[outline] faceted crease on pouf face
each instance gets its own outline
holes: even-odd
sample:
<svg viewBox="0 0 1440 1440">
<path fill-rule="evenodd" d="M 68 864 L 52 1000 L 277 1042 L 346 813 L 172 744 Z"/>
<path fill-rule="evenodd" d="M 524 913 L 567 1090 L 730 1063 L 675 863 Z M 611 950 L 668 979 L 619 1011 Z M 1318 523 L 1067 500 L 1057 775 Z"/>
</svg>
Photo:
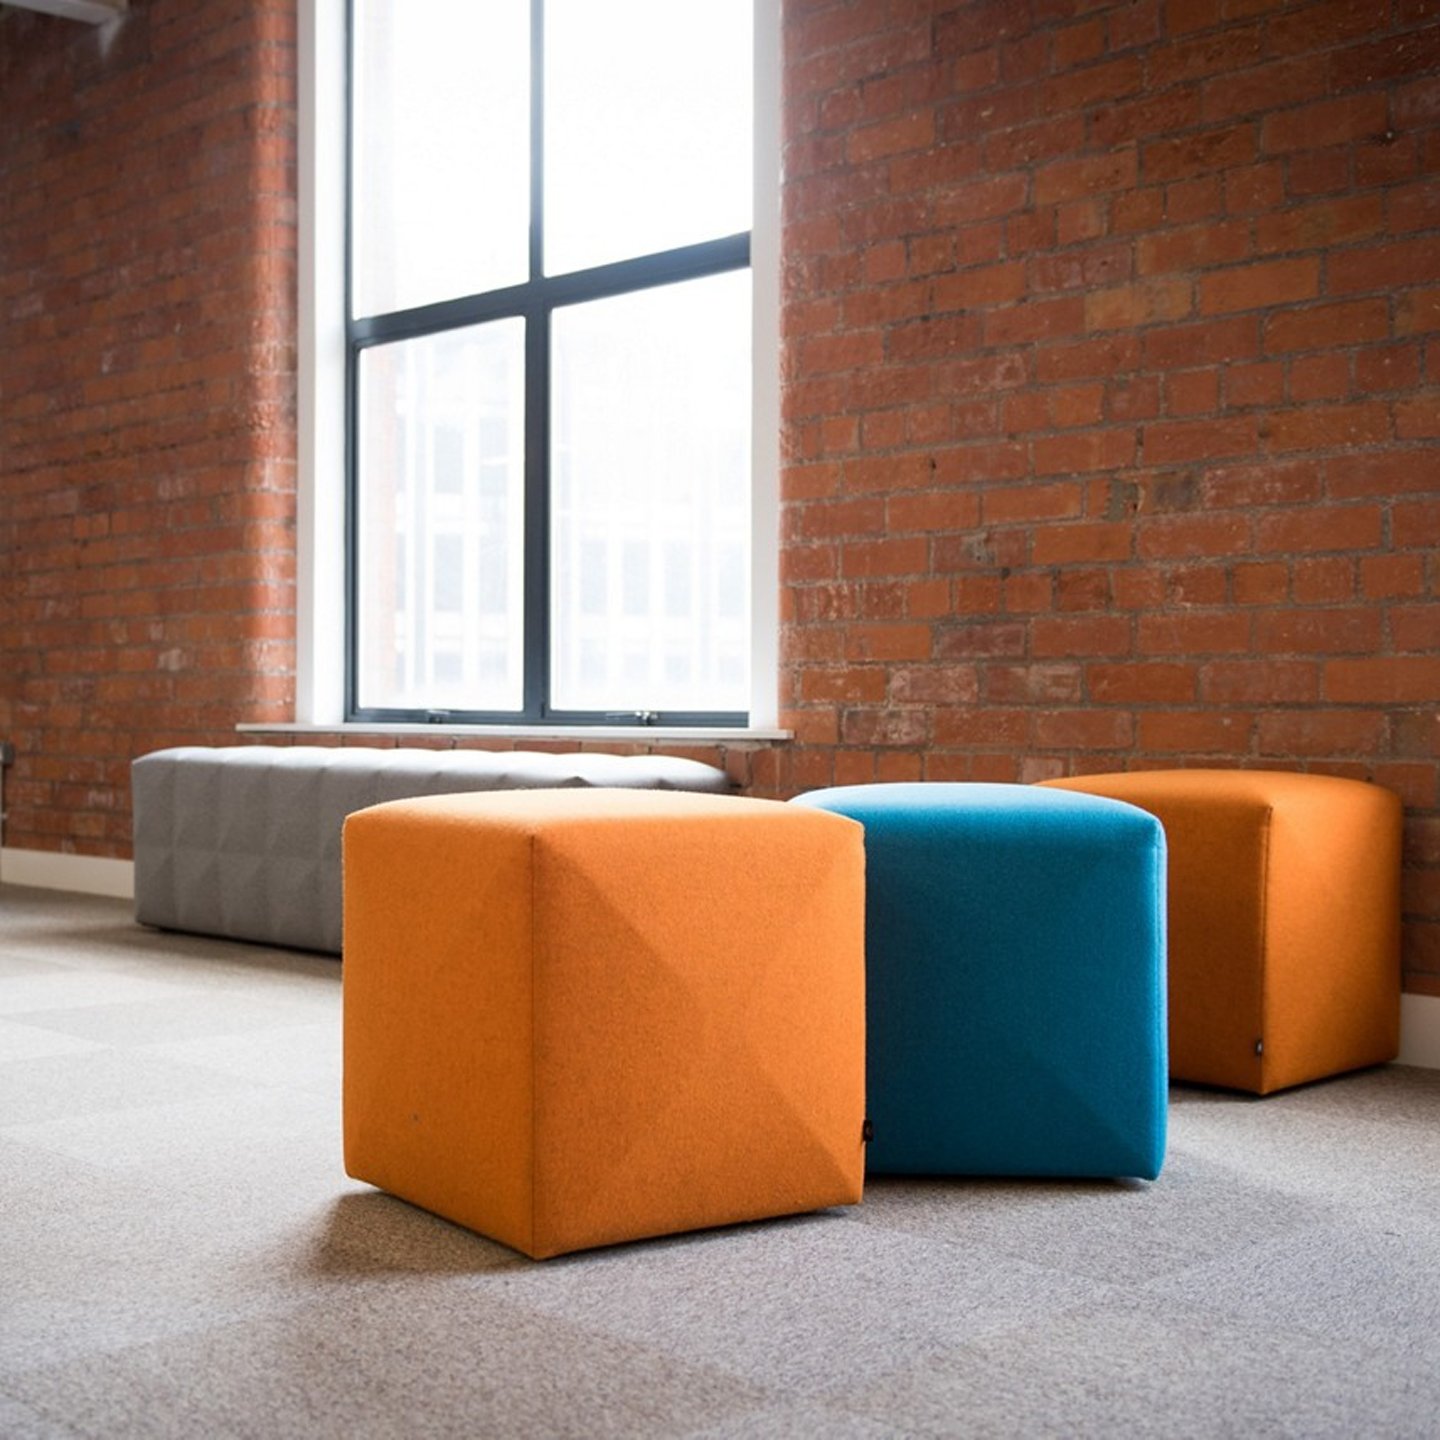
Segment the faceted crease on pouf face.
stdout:
<svg viewBox="0 0 1440 1440">
<path fill-rule="evenodd" d="M 1154 1177 L 1163 1161 L 1165 1129 L 1164 836 L 1154 818 L 1129 805 L 1019 786 L 976 784 L 899 784 L 844 787 L 812 793 L 793 802 L 857 818 L 865 827 L 867 878 L 867 1091 L 873 1134 L 867 1161 L 871 1172 Z"/>
<path fill-rule="evenodd" d="M 863 849 L 858 825 L 772 802 L 657 792 L 547 791 L 396 802 L 353 815 L 345 827 L 345 1099 L 347 1168 L 351 1174 L 538 1257 L 648 1235 L 857 1202 L 863 1177 Z"/>
</svg>

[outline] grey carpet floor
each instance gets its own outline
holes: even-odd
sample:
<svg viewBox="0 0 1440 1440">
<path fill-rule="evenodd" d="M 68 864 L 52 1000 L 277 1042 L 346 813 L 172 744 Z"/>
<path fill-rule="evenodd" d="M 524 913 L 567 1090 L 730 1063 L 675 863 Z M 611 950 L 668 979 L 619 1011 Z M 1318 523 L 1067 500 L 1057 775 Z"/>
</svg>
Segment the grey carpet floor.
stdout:
<svg viewBox="0 0 1440 1440">
<path fill-rule="evenodd" d="M 124 903 L 0 887 L 0 1437 L 577 1436 L 799 1437 L 988 1436 L 1440 1436 L 1440 1073 L 1388 1067 L 1259 1101 L 1187 1088 L 1173 1091 L 1168 1165 L 1155 1184 L 872 1180 L 859 1208 L 633 1245 L 538 1264 L 344 1178 L 339 1147 L 339 966 L 330 960 L 136 928 Z"/>
</svg>

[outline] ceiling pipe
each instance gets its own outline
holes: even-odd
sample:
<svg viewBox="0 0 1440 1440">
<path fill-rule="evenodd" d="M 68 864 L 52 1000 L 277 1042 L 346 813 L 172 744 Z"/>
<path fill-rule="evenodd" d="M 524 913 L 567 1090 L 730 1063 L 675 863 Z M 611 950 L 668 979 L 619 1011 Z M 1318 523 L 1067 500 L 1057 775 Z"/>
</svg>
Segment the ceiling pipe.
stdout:
<svg viewBox="0 0 1440 1440">
<path fill-rule="evenodd" d="M 128 0 L 6 0 L 10 7 L 30 10 L 97 25 L 116 19 L 125 13 L 128 7 Z"/>
</svg>

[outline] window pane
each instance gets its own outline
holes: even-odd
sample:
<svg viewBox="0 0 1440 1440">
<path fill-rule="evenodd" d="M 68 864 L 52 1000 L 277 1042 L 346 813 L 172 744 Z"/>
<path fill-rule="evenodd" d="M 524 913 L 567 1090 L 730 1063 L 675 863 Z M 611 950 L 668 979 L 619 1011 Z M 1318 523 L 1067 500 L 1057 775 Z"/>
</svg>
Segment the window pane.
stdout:
<svg viewBox="0 0 1440 1440">
<path fill-rule="evenodd" d="M 522 282 L 528 275 L 529 173 L 529 5 L 523 0 L 355 0 L 353 273 L 355 315 L 374 315 Z"/>
<path fill-rule="evenodd" d="M 556 310 L 553 321 L 552 514 L 552 679 L 554 704 L 565 710 L 741 710 L 747 707 L 748 616 L 736 607 L 737 561 L 749 553 L 750 272 L 741 271 Z"/>
<path fill-rule="evenodd" d="M 358 703 L 362 708 L 520 710 L 523 698 L 522 562 L 524 321 L 514 319 L 366 349 L 360 356 L 358 436 Z"/>
<path fill-rule="evenodd" d="M 704 4 L 661 0 L 548 0 L 545 25 L 545 270 L 557 274 L 749 230 L 752 206 L 752 0 L 705 0 Z"/>
</svg>

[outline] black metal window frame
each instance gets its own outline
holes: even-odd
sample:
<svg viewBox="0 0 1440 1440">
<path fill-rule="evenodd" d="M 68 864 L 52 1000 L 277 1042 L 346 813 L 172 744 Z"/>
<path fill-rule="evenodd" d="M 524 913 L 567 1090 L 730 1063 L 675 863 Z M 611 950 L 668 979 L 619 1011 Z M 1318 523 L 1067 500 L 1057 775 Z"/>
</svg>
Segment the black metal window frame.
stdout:
<svg viewBox="0 0 1440 1440">
<path fill-rule="evenodd" d="M 348 722 L 387 724 L 422 723 L 512 726 L 587 726 L 744 727 L 749 717 L 745 711 L 560 711 L 549 704 L 550 668 L 550 318 L 557 308 L 749 268 L 752 234 L 745 232 L 554 276 L 544 274 L 544 0 L 530 0 L 530 210 L 527 281 L 514 286 L 364 318 L 355 318 L 353 265 L 355 103 L 355 0 L 346 0 L 345 247 L 345 717 Z M 523 702 L 521 710 L 367 708 L 358 703 L 359 641 L 359 357 L 370 347 L 508 318 L 525 320 L 524 393 Z"/>
</svg>

